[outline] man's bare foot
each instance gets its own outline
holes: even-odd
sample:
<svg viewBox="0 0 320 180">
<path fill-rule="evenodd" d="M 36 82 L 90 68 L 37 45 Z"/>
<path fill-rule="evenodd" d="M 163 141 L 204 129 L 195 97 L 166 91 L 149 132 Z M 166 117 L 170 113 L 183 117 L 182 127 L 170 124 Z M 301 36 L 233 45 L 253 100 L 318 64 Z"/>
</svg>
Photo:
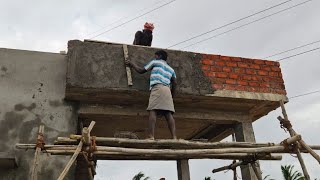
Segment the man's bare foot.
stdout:
<svg viewBox="0 0 320 180">
<path fill-rule="evenodd" d="M 177 140 L 177 137 L 175 136 L 171 139 L 176 140 Z"/>
</svg>

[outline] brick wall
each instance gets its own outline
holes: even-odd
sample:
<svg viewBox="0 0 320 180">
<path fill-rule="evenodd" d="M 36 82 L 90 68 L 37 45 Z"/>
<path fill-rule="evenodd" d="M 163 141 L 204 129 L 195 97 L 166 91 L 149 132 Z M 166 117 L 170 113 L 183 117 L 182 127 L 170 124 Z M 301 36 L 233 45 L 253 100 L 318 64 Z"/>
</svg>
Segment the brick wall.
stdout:
<svg viewBox="0 0 320 180">
<path fill-rule="evenodd" d="M 216 55 L 202 54 L 202 70 L 206 76 L 208 76 L 211 80 L 213 88 L 219 90 L 230 90 L 245 91 L 263 93 L 286 94 L 286 92 L 279 63 L 277 62 L 257 59 L 252 59 L 236 57 L 232 57 Z"/>
</svg>

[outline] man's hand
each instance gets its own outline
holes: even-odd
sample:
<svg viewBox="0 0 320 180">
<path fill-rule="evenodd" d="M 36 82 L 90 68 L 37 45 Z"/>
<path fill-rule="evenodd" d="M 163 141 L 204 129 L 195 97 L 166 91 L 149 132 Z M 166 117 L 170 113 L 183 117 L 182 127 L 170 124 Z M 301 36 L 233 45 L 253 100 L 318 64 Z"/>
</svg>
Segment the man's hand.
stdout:
<svg viewBox="0 0 320 180">
<path fill-rule="evenodd" d="M 132 62 L 128 60 L 125 61 L 126 66 L 132 67 L 135 71 L 141 74 L 145 73 L 146 72 L 148 71 L 146 70 L 142 67 L 140 67 L 133 62 Z"/>
</svg>

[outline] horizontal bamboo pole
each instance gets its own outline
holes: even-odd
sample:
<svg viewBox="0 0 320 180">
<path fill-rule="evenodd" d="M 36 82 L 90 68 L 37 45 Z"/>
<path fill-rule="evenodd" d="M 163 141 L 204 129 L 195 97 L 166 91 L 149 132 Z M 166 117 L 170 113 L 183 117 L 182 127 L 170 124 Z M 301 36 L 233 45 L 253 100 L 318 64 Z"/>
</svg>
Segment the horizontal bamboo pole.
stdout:
<svg viewBox="0 0 320 180">
<path fill-rule="evenodd" d="M 147 148 L 151 149 L 155 147 L 167 147 L 179 149 L 204 149 L 231 147 L 257 147 L 274 146 L 276 143 L 261 143 L 239 142 L 199 142 L 181 139 L 177 140 L 166 139 L 154 140 L 149 140 L 145 139 L 141 140 L 134 139 L 118 138 L 96 137 L 96 141 L 97 145 L 117 146 L 126 147 Z M 81 138 L 81 135 L 71 135 L 72 139 L 65 137 L 60 137 L 56 140 L 55 144 L 77 144 L 77 140 Z"/>
<path fill-rule="evenodd" d="M 227 160 L 236 159 L 244 159 L 256 157 L 260 160 L 281 160 L 283 156 L 279 155 L 273 155 L 263 153 L 259 154 L 256 156 L 245 153 L 235 153 L 213 154 L 199 154 L 201 155 L 195 154 L 190 155 L 180 154 L 171 155 L 155 154 L 137 154 L 118 152 L 96 151 L 92 153 L 100 159 L 110 159 L 117 160 L 121 159 L 126 160 L 167 160 L 188 159 L 229 159 Z M 48 153 L 50 153 L 53 155 L 69 155 L 73 154 L 74 150 L 48 150 Z"/>
</svg>

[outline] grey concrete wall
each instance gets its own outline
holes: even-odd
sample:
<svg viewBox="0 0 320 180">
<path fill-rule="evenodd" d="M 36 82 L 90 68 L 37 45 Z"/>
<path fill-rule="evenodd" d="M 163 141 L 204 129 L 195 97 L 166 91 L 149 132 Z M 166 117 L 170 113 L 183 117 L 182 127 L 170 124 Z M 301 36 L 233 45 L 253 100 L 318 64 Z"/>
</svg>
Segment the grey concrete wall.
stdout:
<svg viewBox="0 0 320 180">
<path fill-rule="evenodd" d="M 124 61 L 123 46 L 120 44 L 114 44 L 73 40 L 68 42 L 68 64 L 67 87 L 93 88 L 98 89 L 115 89 L 134 90 L 149 91 L 149 80 L 150 74 L 148 73 L 141 75 L 132 70 L 133 83 L 133 87 L 128 87 Z M 168 50 L 167 50 L 168 54 L 168 64 L 173 67 L 177 75 L 178 88 L 177 90 L 179 93 L 196 95 L 205 94 L 209 94 L 213 92 L 209 78 L 204 75 L 201 69 L 201 55 L 196 53 Z M 137 46 L 128 46 L 129 55 L 129 59 L 142 66 L 144 65 L 154 58 L 154 53 L 160 49 Z"/>
<path fill-rule="evenodd" d="M 65 91 L 66 70 L 67 64 L 65 55 L 49 53 L 7 49 L 0 49 L 0 152 L 9 152 L 16 155 L 18 160 L 18 168 L 10 170 L 0 169 L 0 179 L 4 179 L 8 180 L 13 179 L 17 180 L 24 179 L 29 179 L 29 172 L 32 162 L 34 154 L 34 150 L 15 150 L 15 143 L 34 143 L 39 124 L 45 124 L 45 140 L 47 144 L 52 144 L 57 136 L 65 136 L 76 132 L 76 107 L 72 104 L 64 101 Z M 39 170 L 39 179 L 56 179 L 66 164 L 70 157 L 62 156 L 48 156 L 44 153 L 40 157 Z M 67 179 L 72 179 L 74 174 L 71 171 Z"/>
</svg>

